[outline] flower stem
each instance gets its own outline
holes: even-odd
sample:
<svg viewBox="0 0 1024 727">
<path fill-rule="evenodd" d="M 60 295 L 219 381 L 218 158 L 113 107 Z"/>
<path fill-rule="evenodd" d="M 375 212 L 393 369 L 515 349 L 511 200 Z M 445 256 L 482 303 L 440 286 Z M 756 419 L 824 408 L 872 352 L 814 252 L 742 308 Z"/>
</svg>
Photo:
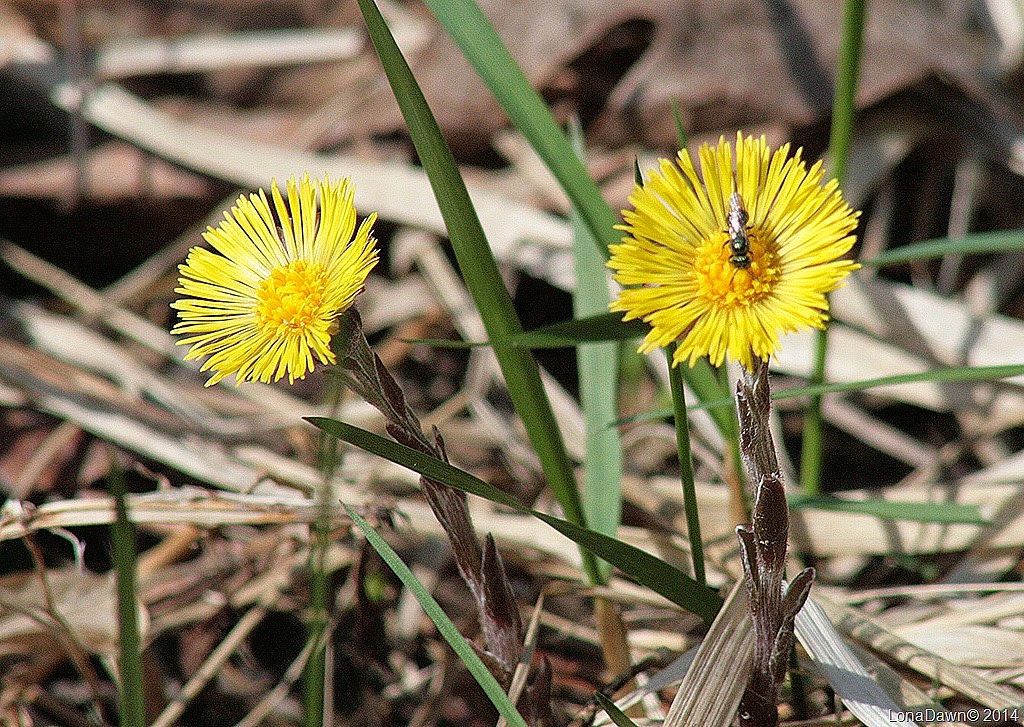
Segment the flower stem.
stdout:
<svg viewBox="0 0 1024 727">
<path fill-rule="evenodd" d="M 788 510 L 784 485 L 770 428 L 771 397 L 767 361 L 758 359 L 753 370 L 745 370 L 737 389 L 741 452 L 751 481 L 754 485 L 754 504 L 751 523 L 737 528 L 752 620 L 754 641 L 753 667 L 748 685 L 740 702 L 739 721 L 741 727 L 775 727 L 778 723 L 778 695 L 785 676 L 794 638 L 794 620 L 807 598 L 814 579 L 814 568 L 806 568 L 787 585 L 785 575 L 788 540 Z"/>
<path fill-rule="evenodd" d="M 680 367 L 672 365 L 676 344 L 672 343 L 666 349 L 669 366 L 669 376 L 675 416 L 675 426 L 681 484 L 683 491 L 684 505 L 695 580 L 702 585 L 706 585 L 706 577 L 698 507 L 696 499 L 694 473 L 691 452 L 683 377 Z"/>
<path fill-rule="evenodd" d="M 866 8 L 866 0 L 845 0 L 838 61 L 829 148 L 833 175 L 843 186 L 855 111 L 855 96 L 860 67 Z M 823 420 L 820 395 L 811 398 L 804 425 L 801 465 L 801 484 L 806 494 L 815 495 L 820 493 L 822 466 Z M 825 365 L 828 347 L 827 329 L 816 333 L 815 357 L 809 382 L 811 386 L 823 384 L 825 379 Z"/>
</svg>

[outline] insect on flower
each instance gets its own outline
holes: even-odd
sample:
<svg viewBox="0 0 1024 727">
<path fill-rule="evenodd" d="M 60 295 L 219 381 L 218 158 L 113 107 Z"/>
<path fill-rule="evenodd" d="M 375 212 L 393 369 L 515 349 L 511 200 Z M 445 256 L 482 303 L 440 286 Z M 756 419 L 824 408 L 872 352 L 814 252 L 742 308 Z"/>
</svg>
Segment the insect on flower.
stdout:
<svg viewBox="0 0 1024 727">
<path fill-rule="evenodd" d="M 743 205 L 742 198 L 738 192 L 733 192 L 728 201 L 727 224 L 727 233 L 729 237 L 727 243 L 730 253 L 729 262 L 738 269 L 746 269 L 751 266 L 750 243 L 747 230 L 748 214 Z"/>
<path fill-rule="evenodd" d="M 651 326 L 639 350 L 644 353 L 676 342 L 673 365 L 686 361 L 692 366 L 704 355 L 716 367 L 728 357 L 752 371 L 755 359 L 768 359 L 778 348 L 781 335 L 807 327 L 823 328 L 828 318 L 828 293 L 841 285 L 845 277 L 860 266 L 843 256 L 854 246 L 858 215 L 842 198 L 837 180 L 826 180 L 822 162 L 807 165 L 799 149 L 792 153 L 789 144 L 773 151 L 764 139 L 737 133 L 735 147 L 723 137 L 716 145 L 702 145 L 695 159 L 684 149 L 672 160 L 664 159 L 630 195 L 631 208 L 624 211 L 623 242 L 611 246 L 609 265 L 623 289 L 610 309 L 625 312 L 624 320 L 641 319 Z"/>
</svg>

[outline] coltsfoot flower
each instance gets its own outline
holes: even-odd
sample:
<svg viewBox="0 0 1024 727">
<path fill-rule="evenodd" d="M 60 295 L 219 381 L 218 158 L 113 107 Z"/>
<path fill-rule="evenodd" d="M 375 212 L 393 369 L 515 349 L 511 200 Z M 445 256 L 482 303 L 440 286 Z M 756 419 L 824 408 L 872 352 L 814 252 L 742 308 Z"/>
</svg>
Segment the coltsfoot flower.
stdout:
<svg viewBox="0 0 1024 727">
<path fill-rule="evenodd" d="M 703 145 L 699 151 L 700 177 L 687 151 L 678 152 L 677 165 L 666 159 L 630 197 L 633 210 L 624 210 L 623 243 L 612 246 L 609 264 L 617 281 L 626 287 L 610 309 L 625 312 L 624 320 L 640 318 L 652 326 L 639 349 L 642 354 L 678 341 L 672 364 L 688 360 L 691 367 L 704 355 L 717 367 L 728 357 L 752 371 L 754 358 L 766 359 L 777 350 L 780 334 L 808 327 L 823 328 L 828 318 L 828 294 L 860 265 L 840 257 L 852 249 L 858 216 L 843 199 L 835 179 L 823 184 L 824 172 L 821 161 L 808 168 L 799 148 L 791 158 L 789 143 L 772 153 L 764 139 L 747 137 L 737 134 L 735 164 L 731 145 L 722 137 L 716 146 Z"/>
<path fill-rule="evenodd" d="M 178 293 L 185 297 L 171 304 L 180 317 L 171 333 L 187 336 L 177 343 L 192 346 L 185 359 L 209 356 L 200 370 L 214 370 L 207 387 L 234 373 L 237 385 L 245 381 L 275 382 L 287 374 L 290 383 L 314 369 L 315 359 L 327 364 L 336 362 L 329 343 L 336 318 L 351 306 L 378 258 L 371 231 L 376 215 L 369 215 L 356 230 L 356 213 L 353 202 L 354 189 L 349 179 L 312 181 L 307 174 L 299 181 L 288 179 L 286 201 L 274 180 L 271 186 L 272 207 L 264 191 L 240 197 L 216 228 L 211 227 L 202 235 L 215 251 L 195 246 L 181 266 Z"/>
</svg>

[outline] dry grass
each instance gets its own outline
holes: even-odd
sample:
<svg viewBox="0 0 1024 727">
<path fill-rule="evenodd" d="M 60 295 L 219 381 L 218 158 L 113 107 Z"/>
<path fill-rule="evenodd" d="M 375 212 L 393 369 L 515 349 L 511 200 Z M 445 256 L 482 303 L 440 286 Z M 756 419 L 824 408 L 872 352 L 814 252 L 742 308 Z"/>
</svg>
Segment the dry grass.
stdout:
<svg viewBox="0 0 1024 727">
<path fill-rule="evenodd" d="M 105 482 L 113 450 L 129 472 L 131 514 L 144 536 L 139 571 L 147 646 L 146 679 L 153 724 L 298 724 L 297 680 L 308 653 L 301 640 L 310 526 L 317 514 L 316 434 L 300 417 L 325 414 L 320 371 L 294 388 L 253 384 L 207 388 L 168 335 L 175 267 L 231 193 L 300 171 L 355 177 L 359 211 L 379 211 L 387 261 L 358 302 L 368 333 L 426 424 L 443 430 L 452 462 L 542 508 L 551 507 L 534 458 L 506 404 L 491 352 L 436 349 L 409 340 L 432 338 L 484 339 L 483 329 L 442 241 L 443 226 L 423 174 L 414 166 L 351 9 L 270 3 L 286 24 L 310 28 L 306 38 L 228 35 L 154 50 L 154 39 L 176 18 L 145 6 L 81 9 L 87 39 L 98 48 L 93 92 L 79 122 L 110 135 L 93 150 L 43 156 L 56 137 L 44 128 L 18 138 L 0 167 L 2 257 L 14 294 L 0 302 L 0 481 L 8 498 L 1 513 L 0 653 L 4 658 L 0 719 L 10 724 L 89 724 L 90 703 L 112 700 L 107 664 L 117 644 L 105 527 L 114 517 Z M 988 524 L 936 525 L 809 509 L 793 512 L 793 547 L 819 568 L 814 598 L 837 632 L 803 630 L 798 669 L 807 677 L 807 713 L 787 690 L 782 718 L 805 724 L 857 724 L 822 686 L 825 643 L 846 643 L 899 704 L 1002 710 L 1024 703 L 1024 600 L 1020 554 L 1024 548 L 1024 392 L 1019 381 L 906 384 L 826 397 L 826 484 L 847 498 L 978 504 Z M 1004 45 L 994 90 L 973 93 L 998 38 L 958 41 L 961 18 L 931 15 L 921 4 L 935 48 L 916 43 L 895 68 L 880 69 L 871 51 L 900 46 L 899 25 L 869 40 L 862 118 L 850 164 L 850 198 L 865 211 L 860 254 L 864 259 L 910 240 L 1024 226 L 1018 142 L 1019 47 Z M 866 269 L 835 295 L 828 379 L 847 382 L 950 366 L 1014 364 L 1024 361 L 1024 265 L 1016 252 Z M 330 643 L 336 724 L 483 724 L 494 716 L 410 598 L 352 536 L 340 505 L 332 513 L 336 537 L 328 555 L 336 590 Z M 447 119 L 485 229 L 529 324 L 566 319 L 572 274 L 564 199 L 524 144 L 482 100 L 465 110 L 481 114 L 478 129 Z M 754 107 L 758 95 L 741 83 L 731 98 L 708 73 L 679 59 L 654 92 L 628 75 L 593 99 L 600 73 L 561 50 L 531 56 L 532 77 L 562 107 L 582 104 L 596 143 L 591 165 L 615 205 L 624 202 L 634 153 L 647 160 L 665 135 L 644 135 L 651 148 L 625 144 L 622 93 L 643 87 L 641 116 L 653 117 L 666 97 L 688 89 L 694 140 L 712 138 L 738 124 L 821 151 L 822 121 L 790 91 Z M 472 499 L 477 533 L 493 533 L 510 569 L 524 615 L 536 618 L 527 646 L 551 660 L 557 718 L 582 722 L 594 691 L 615 676 L 603 673 L 577 549 L 542 523 Z M 412 472 L 352 450 L 329 483 L 331 498 L 394 522 L 391 540 L 467 635 L 474 636 L 470 604 Z M 684 568 L 688 557 L 670 427 L 658 419 L 625 428 L 627 521 L 619 536 Z M 624 614 L 635 658 L 660 663 L 703 643 L 696 664 L 719 646 L 696 619 L 622 578 L 602 591 Z M 728 588 L 741 574 L 719 438 L 706 413 L 692 421 L 700 506 L 711 583 Z M 668 4 L 652 3 L 653 28 L 624 28 L 605 4 L 595 3 L 571 49 L 606 49 L 604 74 L 613 74 L 614 49 L 642 57 L 644 36 L 659 53 L 675 28 Z M 682 702 L 723 699 L 724 681 L 692 669 L 671 709 L 681 671 L 650 669 L 655 688 L 626 701 L 637 724 L 684 724 Z M 440 104 L 456 104 L 441 81 L 452 54 L 421 14 L 403 6 L 390 8 L 396 29 Z M 1 5 L 2 33 L 24 53 L 67 49 L 41 5 Z M 541 356 L 570 454 L 582 456 L 583 436 L 571 356 Z M 798 384 L 810 369 L 812 336 L 790 335 L 774 365 L 776 389 Z M 792 483 L 802 401 L 784 400 L 775 414 L 783 467 Z M 14 73 L 12 107 L 53 119 L 75 99 L 64 90 L 40 113 L 38 87 Z M 629 383 L 623 413 L 657 409 L 660 360 Z M 119 209 L 169 216 L 173 235 L 114 225 Z M 338 418 L 377 431 L 382 422 L 366 404 L 349 398 Z M 808 3 L 795 3 L 826 56 L 833 33 Z M 27 538 L 43 555 L 53 609 L 49 608 L 24 544 Z M 246 28 L 247 12 L 226 1 L 215 5 L 225 28 Z M 177 21 L 190 31 L 210 30 L 198 8 L 183 4 Z M 98 237 L 82 210 L 114 210 Z M 738 16 L 761 18 L 758 4 L 736 3 Z M 53 219 L 13 219 L 41 208 Z M 711 11 L 691 9 L 698 27 Z M 713 651 L 709 670 L 727 663 Z M 119 33 L 139 39 L 113 46 Z M 895 10 L 879 6 L 878 23 Z"/>
</svg>

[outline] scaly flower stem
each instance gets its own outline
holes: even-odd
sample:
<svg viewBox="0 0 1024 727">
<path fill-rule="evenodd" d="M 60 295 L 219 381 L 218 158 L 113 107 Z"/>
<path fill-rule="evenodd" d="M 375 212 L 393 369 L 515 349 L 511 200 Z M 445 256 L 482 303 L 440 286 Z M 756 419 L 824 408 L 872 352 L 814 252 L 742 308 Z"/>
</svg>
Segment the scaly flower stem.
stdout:
<svg viewBox="0 0 1024 727">
<path fill-rule="evenodd" d="M 844 7 L 830 139 L 830 154 L 833 176 L 843 185 L 855 108 L 855 96 L 860 66 L 866 8 L 865 0 L 846 0 Z M 815 495 L 820 493 L 822 467 L 823 421 L 820 396 L 814 396 L 811 400 L 805 421 L 801 462 L 801 484 L 806 494 Z M 825 382 L 825 364 L 827 356 L 827 329 L 816 332 L 815 357 L 809 383 L 812 387 Z"/>
<path fill-rule="evenodd" d="M 694 576 L 695 580 L 702 585 L 706 585 L 706 577 L 698 507 L 696 499 L 694 473 L 690 443 L 684 385 L 681 367 L 672 365 L 676 344 L 672 343 L 666 349 L 669 367 L 669 377 L 674 408 L 676 437 L 681 485 L 683 490 L 684 507 L 687 523 L 687 530 L 691 548 Z"/>
<path fill-rule="evenodd" d="M 737 404 L 740 426 L 740 449 L 751 481 L 754 485 L 754 504 L 751 524 L 737 527 L 754 632 L 754 658 L 750 680 L 740 703 L 739 720 L 741 727 L 775 727 L 778 723 L 777 696 L 785 676 L 794 634 L 794 619 L 807 598 L 814 579 L 814 569 L 806 568 L 787 585 L 784 580 L 788 540 L 788 510 L 783 482 L 770 430 L 770 390 L 767 361 L 758 358 L 752 371 L 745 370 L 737 388 Z"/>
<path fill-rule="evenodd" d="M 457 567 L 475 599 L 486 651 L 496 667 L 503 683 L 507 687 L 522 655 L 523 629 L 507 575 L 493 540 L 489 535 L 483 549 L 476 538 L 465 493 L 436 480 L 421 476 L 420 482 L 427 502 L 450 540 Z M 347 387 L 377 409 L 387 420 L 386 430 L 399 443 L 447 463 L 443 439 L 435 426 L 430 439 L 425 435 L 418 419 L 409 405 L 401 388 L 372 349 L 363 332 L 361 318 L 353 307 L 340 317 L 332 345 L 339 363 L 335 370 Z"/>
</svg>

